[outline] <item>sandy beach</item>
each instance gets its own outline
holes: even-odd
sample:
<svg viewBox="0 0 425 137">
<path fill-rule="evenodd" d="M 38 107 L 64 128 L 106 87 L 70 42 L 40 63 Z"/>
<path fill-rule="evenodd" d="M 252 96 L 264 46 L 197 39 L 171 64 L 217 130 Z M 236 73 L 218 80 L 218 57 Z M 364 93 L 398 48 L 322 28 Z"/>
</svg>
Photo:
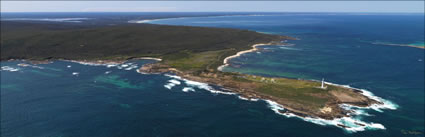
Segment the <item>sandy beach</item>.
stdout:
<svg viewBox="0 0 425 137">
<path fill-rule="evenodd" d="M 220 72 L 222 69 L 222 68 L 228 65 L 229 65 L 228 62 L 228 60 L 233 58 L 241 56 L 243 54 L 251 52 L 254 52 L 258 50 L 257 47 L 258 46 L 270 45 L 272 43 L 260 43 L 258 44 L 254 44 L 252 47 L 252 49 L 241 51 L 237 53 L 234 55 L 227 57 L 223 60 L 223 65 L 222 65 L 217 68 Z"/>
</svg>

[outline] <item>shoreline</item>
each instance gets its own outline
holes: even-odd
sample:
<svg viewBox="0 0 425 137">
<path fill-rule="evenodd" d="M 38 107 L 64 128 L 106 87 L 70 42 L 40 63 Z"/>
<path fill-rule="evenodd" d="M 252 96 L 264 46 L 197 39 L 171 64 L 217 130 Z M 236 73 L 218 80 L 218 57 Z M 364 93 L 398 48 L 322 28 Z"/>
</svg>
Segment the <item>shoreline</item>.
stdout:
<svg viewBox="0 0 425 137">
<path fill-rule="evenodd" d="M 312 113 L 308 111 L 303 111 L 293 108 L 284 103 L 278 98 L 260 93 L 248 91 L 240 87 L 229 87 L 222 83 L 216 81 L 210 78 L 203 78 L 199 76 L 195 76 L 172 68 L 166 68 L 155 70 L 155 67 L 150 65 L 144 65 L 139 69 L 137 71 L 142 74 L 163 74 L 169 72 L 176 74 L 174 78 L 178 77 L 178 79 L 188 81 L 193 81 L 201 83 L 214 85 L 222 87 L 221 90 L 225 89 L 229 91 L 228 94 L 235 95 L 242 100 L 253 101 L 264 100 L 274 112 L 285 117 L 296 117 L 306 121 L 321 125 L 332 125 L 343 129 L 349 132 L 365 131 L 367 129 L 381 129 L 385 130 L 385 128 L 382 124 L 370 122 L 366 122 L 356 118 L 355 116 L 371 116 L 367 113 L 362 111 L 368 109 L 374 110 L 380 112 L 384 112 L 380 109 L 387 109 L 394 110 L 398 108 L 398 105 L 374 95 L 372 92 L 362 89 L 354 88 L 347 85 L 343 85 L 326 82 L 325 84 L 347 89 L 355 92 L 369 100 L 367 105 L 359 105 L 355 103 L 345 102 L 340 102 L 334 105 L 328 106 L 327 105 L 321 109 L 322 113 L 330 113 L 333 115 L 317 115 L 316 113 Z M 230 59 L 238 57 L 246 53 L 258 51 L 258 46 L 273 45 L 273 41 L 269 43 L 260 43 L 252 45 L 251 49 L 240 51 L 233 55 L 227 57 L 223 60 L 223 64 L 216 69 L 221 73 L 224 66 L 228 66 Z M 205 89 L 213 93 L 220 93 L 223 91 L 218 91 L 214 89 Z M 343 115 L 334 115 L 331 113 L 339 113 Z M 317 80 L 306 80 L 311 81 L 317 82 Z M 338 110 L 331 110 L 336 108 Z"/>
<path fill-rule="evenodd" d="M 194 16 L 178 17 L 163 18 L 153 19 L 136 20 L 130 20 L 126 22 L 129 23 L 148 23 L 152 21 L 165 20 L 179 19 L 192 18 L 199 18 L 206 17 L 204 18 L 213 17 L 225 17 L 242 16 L 268 16 L 270 15 L 260 14 L 245 14 L 247 15 L 240 14 L 237 14 L 233 15 L 215 15 L 199 16 Z"/>
<path fill-rule="evenodd" d="M 303 113 L 300 113 L 296 111 L 292 111 L 292 108 L 283 104 L 279 103 L 281 101 L 276 100 L 272 97 L 265 96 L 260 94 L 253 96 L 248 96 L 252 93 L 238 91 L 238 89 L 224 87 L 219 89 L 211 87 L 211 85 L 217 85 L 207 81 L 191 79 L 192 76 L 188 77 L 184 73 L 177 70 L 171 72 L 178 71 L 173 75 L 165 74 L 164 76 L 190 82 L 193 84 L 203 86 L 202 88 L 197 87 L 214 93 L 229 95 L 234 95 L 238 98 L 242 100 L 253 101 L 258 101 L 260 100 L 266 102 L 268 107 L 276 113 L 276 114 L 284 116 L 288 118 L 295 117 L 308 122 L 321 125 L 331 125 L 343 129 L 348 132 L 353 132 L 364 131 L 367 129 L 385 129 L 385 127 L 379 123 L 367 122 L 355 118 L 354 116 L 367 116 L 367 113 L 362 113 L 361 110 L 374 110 L 379 112 L 383 112 L 379 109 L 389 109 L 393 110 L 397 108 L 397 104 L 388 104 L 388 102 L 391 103 L 391 102 L 374 95 L 370 92 L 365 92 L 366 90 L 362 89 L 354 88 L 347 85 L 342 85 L 326 82 L 327 85 L 333 85 L 362 91 L 362 94 L 366 96 L 371 99 L 375 100 L 383 104 L 373 104 L 365 107 L 352 105 L 343 103 L 339 104 L 341 108 L 345 109 L 349 112 L 347 116 L 341 117 L 337 117 L 329 119 L 319 117 Z M 113 63 L 121 63 L 116 61 L 103 61 L 91 62 L 85 61 L 81 62 L 73 60 L 61 60 L 85 65 L 98 66 L 105 66 L 107 67 Z M 146 57 L 136 58 L 139 59 L 149 59 L 158 60 L 159 58 Z M 154 74 L 152 73 L 146 73 L 142 72 L 138 69 L 135 70 L 142 74 Z M 262 44 L 254 44 L 259 46 Z M 244 53 L 251 50 L 246 50 Z M 314 79 L 309 81 L 315 81 Z M 146 65 L 145 63 L 142 67 Z M 104 64 L 100 64 L 100 62 Z M 121 62 L 124 63 L 125 61 Z"/>
<path fill-rule="evenodd" d="M 224 57 L 223 64 L 224 65 L 220 65 L 217 69 L 217 70 L 222 71 L 223 68 L 230 65 L 228 62 L 228 60 L 241 56 L 241 55 L 246 53 L 253 52 L 257 51 L 259 49 L 256 47 L 260 46 L 271 45 L 274 43 L 272 42 L 268 43 L 262 43 L 254 44 L 251 49 L 240 51 L 238 52 L 234 55 L 229 56 L 225 58 Z"/>
<path fill-rule="evenodd" d="M 326 84 L 338 86 L 352 89 L 359 90 L 366 96 L 375 100 L 382 101 L 384 104 L 378 104 L 364 107 L 347 104 L 343 103 L 338 105 L 349 112 L 347 116 L 328 119 L 317 117 L 302 113 L 298 113 L 297 111 L 292 111 L 292 108 L 284 106 L 273 99 L 266 96 L 262 97 L 254 96 L 256 97 L 248 97 L 244 96 L 244 92 L 235 91 L 235 89 L 221 88 L 220 89 L 212 88 L 208 82 L 189 79 L 183 75 L 182 76 L 177 73 L 171 75 L 166 73 L 163 75 L 174 79 L 171 80 L 180 80 L 187 83 L 191 83 L 196 85 L 203 86 L 197 88 L 203 89 L 215 94 L 232 95 L 236 96 L 237 98 L 241 100 L 257 102 L 260 101 L 264 101 L 271 110 L 275 113 L 279 115 L 284 116 L 288 118 L 298 118 L 305 121 L 324 126 L 328 125 L 335 126 L 344 130 L 350 133 L 364 131 L 367 129 L 379 129 L 384 130 L 386 129 L 382 124 L 370 122 L 362 121 L 354 116 L 371 116 L 367 113 L 362 111 L 367 109 L 374 110 L 380 112 L 379 109 L 389 109 L 393 110 L 399 107 L 395 104 L 386 104 L 391 101 L 386 100 L 374 95 L 370 92 L 366 93 L 367 90 L 351 87 L 347 85 L 341 85 L 333 83 L 327 82 Z M 152 74 L 150 73 L 141 73 L 144 74 Z"/>
</svg>

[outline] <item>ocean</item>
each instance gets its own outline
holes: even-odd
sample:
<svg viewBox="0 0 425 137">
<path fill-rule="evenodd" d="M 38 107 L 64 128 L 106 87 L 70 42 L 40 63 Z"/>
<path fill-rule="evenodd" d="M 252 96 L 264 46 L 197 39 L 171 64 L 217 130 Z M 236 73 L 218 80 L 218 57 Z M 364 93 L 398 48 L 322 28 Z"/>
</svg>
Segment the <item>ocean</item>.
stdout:
<svg viewBox="0 0 425 137">
<path fill-rule="evenodd" d="M 285 46 L 268 45 L 259 47 L 259 51 L 245 54 L 230 60 L 230 66 L 224 68 L 223 71 L 269 76 L 318 80 L 324 79 L 329 82 L 366 90 L 387 101 L 396 109 L 356 109 L 363 115 L 355 116 L 355 120 L 360 120 L 372 125 L 376 125 L 353 131 L 340 128 L 327 121 L 311 120 L 285 116 L 275 113 L 276 106 L 266 101 L 248 101 L 231 94 L 220 87 L 180 79 L 171 75 L 141 74 L 136 72 L 136 68 L 154 60 L 131 60 L 122 65 L 99 66 L 87 65 L 65 61 L 56 61 L 52 63 L 25 67 L 17 65 L 24 61 L 1 62 L 1 136 L 156 136 L 285 136 L 298 137 L 358 136 L 362 137 L 379 136 L 424 136 L 424 59 L 424 49 L 405 46 L 424 46 L 424 14 L 382 14 L 352 13 L 348 14 L 326 13 L 315 14 L 309 13 L 292 13 L 278 14 L 258 14 L 250 16 L 229 16 L 176 18 L 142 21 L 143 23 L 245 29 L 270 34 L 293 36 L 299 39 L 287 41 Z"/>
</svg>

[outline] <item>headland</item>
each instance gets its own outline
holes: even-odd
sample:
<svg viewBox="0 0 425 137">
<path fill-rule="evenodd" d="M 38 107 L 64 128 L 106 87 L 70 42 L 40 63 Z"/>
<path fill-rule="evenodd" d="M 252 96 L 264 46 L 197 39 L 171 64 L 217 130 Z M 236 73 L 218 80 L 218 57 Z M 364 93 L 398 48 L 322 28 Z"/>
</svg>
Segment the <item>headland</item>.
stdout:
<svg viewBox="0 0 425 137">
<path fill-rule="evenodd" d="M 27 59 L 32 61 L 61 60 L 72 60 L 77 62 L 98 64 L 121 63 L 130 59 L 154 59 L 159 62 L 145 65 L 137 71 L 144 73 L 172 73 L 185 79 L 206 83 L 223 87 L 231 92 L 240 94 L 242 98 L 253 99 L 260 99 L 274 101 L 288 110 L 281 113 L 290 113 L 304 117 L 316 117 L 326 119 L 349 117 L 350 112 L 342 108 L 343 104 L 360 107 L 366 107 L 377 104 L 382 104 L 382 102 L 366 96 L 359 90 L 335 85 L 327 84 L 325 89 L 321 87 L 321 83 L 316 81 L 251 75 L 229 72 L 224 72 L 219 69 L 229 64 L 229 60 L 242 54 L 258 50 L 257 46 L 268 45 L 284 46 L 283 40 L 296 40 L 291 37 L 258 33 L 253 31 L 230 29 L 194 27 L 144 24 L 137 24 L 88 28 L 59 28 L 45 25 L 8 21 L 2 21 L 1 42 L 1 60 Z"/>
</svg>

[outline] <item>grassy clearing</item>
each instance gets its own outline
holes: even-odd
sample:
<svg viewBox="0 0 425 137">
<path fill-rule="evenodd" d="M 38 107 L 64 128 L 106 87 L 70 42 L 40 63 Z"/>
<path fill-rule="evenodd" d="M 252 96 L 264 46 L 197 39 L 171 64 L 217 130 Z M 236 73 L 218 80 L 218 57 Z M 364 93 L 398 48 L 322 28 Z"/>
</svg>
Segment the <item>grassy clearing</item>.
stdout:
<svg viewBox="0 0 425 137">
<path fill-rule="evenodd" d="M 323 89 L 319 88 L 321 83 L 317 82 L 291 79 L 281 78 L 269 78 L 257 76 L 249 76 L 245 78 L 252 81 L 259 85 L 257 91 L 263 93 L 273 96 L 286 99 L 292 101 L 305 105 L 313 106 L 319 108 L 323 107 L 329 99 L 329 89 Z"/>
<path fill-rule="evenodd" d="M 164 56 L 164 63 L 172 67 L 182 71 L 198 72 L 207 71 L 215 71 L 218 66 L 222 64 L 222 58 L 228 53 L 234 51 L 230 49 L 226 49 L 228 50 L 209 51 L 205 52 L 194 53 L 186 50 Z"/>
<path fill-rule="evenodd" d="M 283 99 L 287 100 L 300 105 L 304 105 L 308 106 L 312 108 L 319 109 L 323 107 L 327 103 L 331 96 L 329 92 L 331 90 L 343 91 L 345 90 L 334 86 L 328 86 L 328 88 L 324 89 L 319 88 L 321 83 L 311 81 L 301 80 L 282 78 L 271 78 L 259 76 L 247 75 L 243 75 L 235 73 L 227 73 L 219 72 L 223 75 L 232 77 L 232 81 L 243 83 L 248 83 L 255 84 L 257 88 L 256 91 L 262 93 Z M 187 72 L 191 72 L 194 74 L 198 74 L 195 72 L 205 72 L 205 71 L 218 73 L 216 70 L 217 67 L 222 64 L 222 60 L 226 57 L 231 53 L 234 53 L 234 50 L 230 49 L 225 50 L 211 51 L 195 53 L 186 50 L 171 54 L 163 57 L 164 61 L 163 63 L 168 65 L 179 70 Z"/>
</svg>

